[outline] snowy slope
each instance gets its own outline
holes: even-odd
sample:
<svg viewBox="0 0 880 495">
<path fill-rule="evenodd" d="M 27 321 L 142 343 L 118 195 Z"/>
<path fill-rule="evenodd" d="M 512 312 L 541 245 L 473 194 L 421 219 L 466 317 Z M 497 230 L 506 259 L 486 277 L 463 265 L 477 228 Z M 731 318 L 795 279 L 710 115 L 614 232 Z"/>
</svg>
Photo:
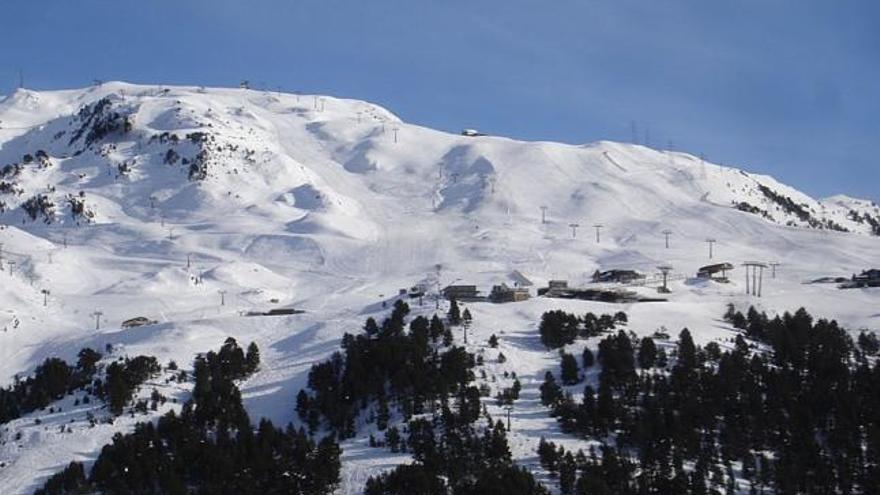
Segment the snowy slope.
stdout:
<svg viewBox="0 0 880 495">
<path fill-rule="evenodd" d="M 595 269 L 630 268 L 653 274 L 659 264 L 672 264 L 676 276 L 668 303 L 624 305 L 540 299 L 510 305 L 470 304 L 476 320 L 471 349 L 480 350 L 491 333 L 498 333 L 508 362 L 487 364 L 490 375 L 514 370 L 523 378 L 524 400 L 515 415 L 512 442 L 518 457 L 533 463 L 536 440 L 558 430 L 534 398 L 544 370 L 557 365 L 557 356 L 542 349 L 534 332 L 542 311 L 559 308 L 580 312 L 628 311 L 632 331 L 647 335 L 664 325 L 674 334 L 687 325 L 698 340 L 723 339 L 731 334 L 718 320 L 727 302 L 759 304 L 771 313 L 806 306 L 816 315 L 837 318 L 850 327 L 880 329 L 880 289 L 842 291 L 828 285 L 804 285 L 804 281 L 831 275 L 847 276 L 880 264 L 880 209 L 875 204 L 842 196 L 818 201 L 769 177 L 701 161 L 692 155 L 608 142 L 576 146 L 547 142 L 524 142 L 498 137 L 463 137 L 408 124 L 384 109 L 362 101 L 235 89 L 139 86 L 111 82 L 82 90 L 43 92 L 19 90 L 0 102 L 0 231 L 4 263 L 0 281 L 0 377 L 4 385 L 51 355 L 71 359 L 81 347 L 113 343 L 124 353 L 156 355 L 161 362 L 189 363 L 195 353 L 216 348 L 228 334 L 263 349 L 263 369 L 242 385 L 250 413 L 281 423 L 296 421 L 293 404 L 310 365 L 335 349 L 343 332 L 357 331 L 365 317 L 382 315 L 382 301 L 419 282 L 435 289 L 457 281 L 477 284 L 485 291 L 519 271 L 539 284 L 558 277 L 583 285 Z M 93 459 L 101 444 L 45 429 L 20 448 L 12 441 L 0 447 L 0 485 L 5 493 L 26 493 L 41 479 L 75 458 Z M 733 271 L 731 284 L 703 283 L 686 278 L 708 262 L 750 260 L 782 262 L 776 278 L 764 277 L 765 298 L 746 297 L 742 267 Z M 367 433 L 347 445 L 343 491 L 355 493 L 367 475 L 402 459 L 365 446 Z M 305 314 L 282 317 L 242 317 L 242 312 L 290 306 L 306 310 Z M 121 321 L 143 315 L 160 321 L 159 325 L 120 331 Z M 24 418 L 9 425 L 5 437 L 34 423 Z M 714 259 L 708 260 L 706 238 L 716 238 Z M 101 329 L 95 330 L 95 310 L 102 311 Z M 672 230 L 670 249 L 664 247 L 665 229 Z M 433 313 L 433 298 L 417 311 Z M 594 224 L 603 225 L 597 244 Z M 580 225 L 573 239 L 570 223 Z"/>
</svg>

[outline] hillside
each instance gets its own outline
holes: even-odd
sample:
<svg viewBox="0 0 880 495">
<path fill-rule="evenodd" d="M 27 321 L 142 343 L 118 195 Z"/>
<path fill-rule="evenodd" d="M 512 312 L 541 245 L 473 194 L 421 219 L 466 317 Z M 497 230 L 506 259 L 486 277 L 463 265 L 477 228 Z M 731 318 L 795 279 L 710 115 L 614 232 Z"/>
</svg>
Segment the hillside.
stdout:
<svg viewBox="0 0 880 495">
<path fill-rule="evenodd" d="M 545 370 L 557 366 L 557 355 L 542 348 L 534 332 L 543 311 L 559 308 L 579 313 L 627 311 L 630 329 L 640 335 L 688 326 L 698 342 L 729 338 L 733 331 L 719 319 L 727 303 L 755 304 L 772 314 L 805 306 L 817 316 L 835 318 L 853 330 L 880 329 L 879 289 L 838 290 L 834 285 L 803 283 L 823 276 L 848 276 L 880 265 L 880 206 L 841 195 L 819 201 L 766 175 L 711 164 L 692 155 L 606 141 L 577 146 L 548 142 L 523 142 L 495 136 L 465 137 L 409 124 L 372 103 L 321 96 L 284 94 L 238 89 L 139 86 L 116 82 L 79 90 L 40 92 L 20 89 L 0 102 L 0 244 L 4 270 L 0 275 L 0 379 L 5 386 L 51 355 L 73 360 L 80 348 L 114 346 L 118 355 L 146 354 L 183 364 L 232 335 L 241 342 L 257 341 L 263 353 L 263 367 L 241 386 L 251 417 L 267 416 L 277 423 L 298 422 L 293 403 L 311 365 L 337 348 L 344 332 L 358 332 L 367 316 L 381 317 L 400 291 L 421 283 L 430 290 L 422 307 L 412 302 L 417 315 L 445 311 L 446 301 L 436 301 L 437 288 L 456 283 L 477 284 L 484 293 L 494 284 L 513 284 L 516 270 L 540 286 L 554 278 L 585 285 L 595 270 L 635 269 L 654 277 L 660 264 L 674 267 L 668 302 L 619 304 L 540 298 L 513 304 L 469 303 L 475 322 L 468 349 L 495 355 L 484 343 L 498 333 L 507 362 L 487 365 L 489 377 L 513 370 L 523 379 L 525 404 L 514 414 L 511 442 L 516 457 L 533 466 L 539 436 L 562 436 L 535 396 Z M 130 421 L 88 430 L 81 410 L 47 417 L 40 426 L 29 415 L 5 425 L 4 439 L 22 431 L 24 440 L 0 445 L 0 483 L 7 493 L 28 493 L 38 481 L 75 458 L 90 460 L 115 431 L 131 427 Z M 407 457 L 368 448 L 365 433 L 345 444 L 343 492 L 356 493 L 367 476 Z M 775 279 L 764 273 L 764 298 L 746 296 L 742 261 L 781 262 Z M 692 279 L 699 266 L 722 261 L 736 265 L 729 284 Z M 157 320 L 158 324 L 124 331 L 120 323 L 137 315 Z M 306 313 L 291 316 L 244 317 L 274 308 L 298 308 Z M 76 432 L 60 435 L 52 425 L 72 420 Z M 638 294 L 656 296 L 654 287 L 635 287 Z M 707 238 L 716 240 L 709 260 Z M 667 249 L 663 231 L 671 231 Z"/>
</svg>

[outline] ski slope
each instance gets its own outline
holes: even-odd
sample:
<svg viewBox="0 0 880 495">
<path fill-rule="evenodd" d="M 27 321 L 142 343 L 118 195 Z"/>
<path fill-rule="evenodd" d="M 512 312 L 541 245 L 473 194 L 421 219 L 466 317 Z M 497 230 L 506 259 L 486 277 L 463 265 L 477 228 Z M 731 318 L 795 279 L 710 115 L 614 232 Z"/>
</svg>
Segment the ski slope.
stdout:
<svg viewBox="0 0 880 495">
<path fill-rule="evenodd" d="M 525 142 L 494 136 L 466 137 L 408 124 L 389 111 L 366 102 L 319 96 L 218 88 L 141 86 L 115 82 L 83 89 L 41 92 L 20 89 L 0 102 L 0 216 L 3 269 L 0 278 L 0 384 L 7 385 L 51 355 L 73 361 L 80 348 L 115 346 L 114 356 L 146 354 L 187 367 L 196 353 L 218 348 L 226 336 L 260 345 L 263 368 L 241 385 L 251 417 L 297 423 L 293 404 L 311 365 L 336 350 L 343 332 L 358 332 L 367 316 L 381 317 L 400 290 L 422 283 L 432 291 L 415 313 L 433 314 L 437 288 L 454 283 L 476 284 L 485 293 L 498 282 L 513 285 L 515 269 L 542 287 L 550 278 L 584 286 L 596 269 L 634 269 L 653 275 L 660 264 L 674 267 L 668 302 L 619 304 L 537 298 L 512 304 L 469 303 L 475 322 L 468 348 L 485 354 L 488 380 L 494 392 L 510 384 L 503 371 L 517 372 L 525 389 L 512 416 L 514 456 L 537 470 L 534 449 L 541 435 L 577 448 L 578 440 L 563 437 L 536 397 L 545 370 L 558 367 L 558 355 L 543 349 L 535 332 L 541 313 L 554 308 L 583 313 L 628 312 L 630 330 L 643 336 L 665 326 L 674 337 L 686 325 L 699 343 L 734 335 L 719 319 L 727 303 L 754 304 L 772 314 L 805 306 L 816 316 L 837 319 L 850 328 L 880 330 L 880 289 L 839 290 L 833 285 L 803 283 L 824 276 L 846 276 L 880 265 L 880 238 L 872 234 L 872 219 L 880 220 L 880 209 L 873 202 L 838 196 L 818 201 L 770 177 L 703 161 L 692 155 L 612 142 L 571 145 L 549 142 Z M 11 422 L 0 429 L 0 485 L 4 494 L 28 493 L 71 460 L 93 460 L 115 431 L 127 431 L 134 419 L 89 430 L 85 409 L 63 404 L 63 416 L 33 424 L 46 410 Z M 370 425 L 345 445 L 342 493 L 358 493 L 366 477 L 408 458 L 366 446 Z M 765 272 L 762 298 L 745 295 L 743 261 L 781 262 L 775 279 Z M 727 284 L 692 279 L 699 266 L 722 261 L 736 265 Z M 243 313 L 291 306 L 306 312 L 294 316 L 250 317 Z M 140 315 L 159 321 L 157 325 L 123 330 L 120 322 Z M 44 207 L 32 217 L 22 205 L 41 196 Z M 500 349 L 489 349 L 485 343 L 493 332 L 501 339 Z M 58 421 L 70 422 L 73 433 L 59 433 Z M 713 260 L 708 258 L 707 238 L 716 239 Z M 788 209 L 773 197 L 790 199 L 796 210 Z M 640 294 L 657 295 L 652 287 L 641 287 Z M 666 249 L 663 230 L 673 231 Z M 734 208 L 745 202 L 755 213 Z M 602 224 L 600 243 L 595 236 L 596 224 Z M 488 398 L 493 415 L 503 414 Z M 498 351 L 509 359 L 498 364 Z"/>
</svg>

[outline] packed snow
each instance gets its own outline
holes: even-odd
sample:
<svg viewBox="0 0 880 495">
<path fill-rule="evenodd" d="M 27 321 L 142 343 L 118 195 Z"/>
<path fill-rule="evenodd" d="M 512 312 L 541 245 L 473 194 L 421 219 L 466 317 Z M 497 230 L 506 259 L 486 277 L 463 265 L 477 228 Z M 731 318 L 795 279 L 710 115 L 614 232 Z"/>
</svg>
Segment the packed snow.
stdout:
<svg viewBox="0 0 880 495">
<path fill-rule="evenodd" d="M 576 449 L 582 441 L 562 435 L 537 398 L 544 371 L 558 367 L 558 354 L 542 348 L 536 330 L 542 312 L 555 308 L 583 314 L 626 311 L 630 330 L 643 336 L 665 327 L 673 337 L 688 326 L 698 343 L 728 341 L 735 333 L 719 318 L 730 301 L 744 310 L 751 303 L 772 314 L 805 306 L 816 316 L 836 319 L 852 330 L 880 330 L 880 288 L 839 290 L 835 284 L 805 283 L 823 277 L 847 277 L 880 265 L 880 239 L 870 223 L 880 218 L 877 204 L 844 196 L 816 200 L 767 176 L 713 164 L 689 154 L 611 142 L 576 145 L 450 134 L 407 123 L 387 110 L 363 101 L 237 89 L 141 86 L 115 82 L 71 91 L 16 91 L 0 103 L 0 171 L 0 209 L 2 268 L 0 279 L 0 382 L 5 387 L 51 355 L 73 361 L 80 348 L 114 346 L 114 356 L 146 354 L 187 367 L 197 353 L 215 349 L 230 335 L 242 343 L 256 341 L 262 352 L 262 369 L 241 385 L 249 415 L 298 424 L 293 404 L 311 366 L 337 349 L 343 332 L 358 332 L 367 316 L 382 318 L 401 290 L 423 283 L 429 290 L 423 301 L 407 299 L 417 315 L 446 311 L 436 292 L 449 284 L 476 284 L 485 295 L 494 284 L 532 280 L 532 300 L 508 304 L 466 303 L 475 318 L 467 348 L 485 355 L 488 380 L 494 392 L 511 384 L 503 372 L 517 372 L 524 389 L 513 413 L 510 442 L 515 458 L 538 471 L 535 448 L 541 435 Z M 70 461 L 94 459 L 113 434 L 163 411 L 90 429 L 86 416 L 100 405 L 75 407 L 64 401 L 58 414 L 40 410 L 1 427 L 0 484 L 6 494 L 28 493 Z M 587 287 L 595 270 L 633 269 L 647 274 L 651 283 L 631 289 L 656 298 L 658 265 L 673 266 L 666 302 L 616 304 L 535 297 L 535 289 L 553 278 Z M 408 459 L 406 455 L 368 447 L 369 425 L 344 445 L 342 493 L 358 493 L 367 477 Z M 744 261 L 779 262 L 775 276 L 763 271 L 763 297 L 746 295 Z M 734 264 L 729 284 L 693 278 L 699 267 L 720 261 Z M 141 315 L 157 321 L 155 325 L 121 330 L 121 322 Z M 277 308 L 297 308 L 305 313 L 279 316 L 244 316 Z M 46 198 L 33 216 L 23 206 L 30 198 Z M 486 345 L 493 332 L 501 339 L 497 350 Z M 504 413 L 487 397 L 490 413 L 500 418 Z M 186 389 L 165 392 L 184 401 Z M 706 239 L 715 239 L 711 260 Z"/>
</svg>

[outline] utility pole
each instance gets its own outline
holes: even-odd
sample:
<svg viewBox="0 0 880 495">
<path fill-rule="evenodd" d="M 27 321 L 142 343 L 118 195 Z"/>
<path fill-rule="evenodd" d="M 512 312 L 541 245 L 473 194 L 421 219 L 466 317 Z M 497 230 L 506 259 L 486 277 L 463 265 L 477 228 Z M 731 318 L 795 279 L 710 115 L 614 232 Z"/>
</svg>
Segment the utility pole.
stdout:
<svg viewBox="0 0 880 495">
<path fill-rule="evenodd" d="M 505 408 L 507 415 L 507 431 L 510 432 L 511 430 L 511 413 L 513 409 L 513 405 L 507 405 Z"/>
<path fill-rule="evenodd" d="M 68 246 L 68 237 L 67 232 L 64 232 L 63 235 L 63 244 L 64 248 L 67 248 Z"/>
<path fill-rule="evenodd" d="M 495 192 L 496 178 L 493 174 L 492 176 L 490 176 L 488 180 L 490 184 L 491 190 L 491 192 L 494 196 Z"/>
<path fill-rule="evenodd" d="M 13 260 L 6 261 L 9 268 L 10 277 L 12 277 L 14 272 L 14 267 L 16 264 L 17 263 Z"/>
<path fill-rule="evenodd" d="M 48 297 L 50 293 L 50 291 L 46 289 L 42 289 L 41 292 L 43 294 L 44 298 L 43 302 L 43 306 L 46 307 L 48 302 Z"/>
<path fill-rule="evenodd" d="M 600 242 L 600 232 L 603 227 L 603 225 L 601 224 L 595 224 L 594 227 L 596 231 L 596 243 L 599 244 Z"/>
<path fill-rule="evenodd" d="M 746 293 L 760 297 L 762 296 L 762 291 L 763 271 L 768 265 L 760 262 L 756 262 L 755 261 L 742 263 L 746 268 Z M 751 277 L 751 287 L 749 283 L 749 277 Z"/>
<path fill-rule="evenodd" d="M 225 294 L 228 292 L 225 290 L 218 290 L 219 295 L 220 293 L 221 299 L 221 306 L 225 306 Z"/>
<path fill-rule="evenodd" d="M 191 267 L 191 253 L 187 253 L 187 265 L 186 265 L 188 269 Z"/>
<path fill-rule="evenodd" d="M 763 271 L 765 267 L 765 265 L 761 264 L 763 265 L 759 265 L 759 271 L 758 292 L 758 297 L 762 297 L 762 291 Z"/>
<path fill-rule="evenodd" d="M 451 174 L 451 175 L 454 184 L 457 183 L 457 180 L 460 174 L 456 172 L 455 172 Z M 395 141 L 396 143 L 396 140 Z"/>
<path fill-rule="evenodd" d="M 713 249 L 714 245 L 717 241 L 713 238 L 707 238 L 705 242 L 708 244 L 709 250 L 709 259 L 713 259 Z"/>
<path fill-rule="evenodd" d="M 667 229 L 662 231 L 662 232 L 665 237 L 665 248 L 669 250 L 669 240 L 670 236 L 673 232 Z"/>
<path fill-rule="evenodd" d="M 770 262 L 769 265 L 771 268 L 771 275 L 772 279 L 776 279 L 776 268 L 782 263 L 776 262 Z"/>
<path fill-rule="evenodd" d="M 168 230 L 168 238 L 170 241 L 174 239 L 173 238 L 174 227 L 170 227 Z"/>
<path fill-rule="evenodd" d="M 546 224 L 546 213 L 548 209 L 548 206 L 540 206 L 542 214 L 541 217 L 541 222 L 542 224 Z"/>
<path fill-rule="evenodd" d="M 399 127 L 396 126 L 392 128 L 394 143 L 397 143 L 398 141 L 398 135 Z"/>
<path fill-rule="evenodd" d="M 664 293 L 668 293 L 670 292 L 667 286 L 667 281 L 668 275 L 671 271 L 673 267 L 668 265 L 662 265 L 657 267 L 661 272 L 663 279 L 663 284 L 659 291 L 659 292 Z"/>
<path fill-rule="evenodd" d="M 579 226 L 579 224 L 575 223 L 570 223 L 569 226 L 572 230 L 572 238 L 576 238 L 576 233 L 577 229 Z"/>
<path fill-rule="evenodd" d="M 103 312 L 97 310 L 90 315 L 95 318 L 96 322 L 96 326 L 95 329 L 98 330 L 100 329 L 100 322 L 102 315 L 103 317 Z"/>
</svg>

